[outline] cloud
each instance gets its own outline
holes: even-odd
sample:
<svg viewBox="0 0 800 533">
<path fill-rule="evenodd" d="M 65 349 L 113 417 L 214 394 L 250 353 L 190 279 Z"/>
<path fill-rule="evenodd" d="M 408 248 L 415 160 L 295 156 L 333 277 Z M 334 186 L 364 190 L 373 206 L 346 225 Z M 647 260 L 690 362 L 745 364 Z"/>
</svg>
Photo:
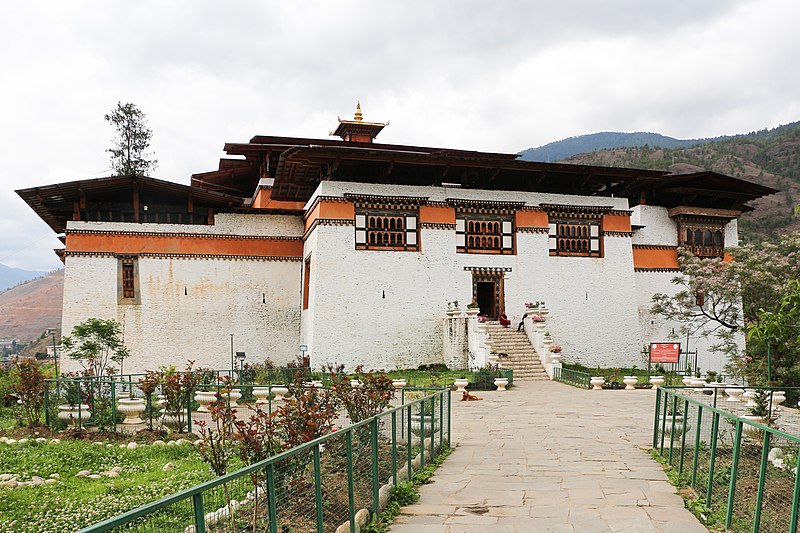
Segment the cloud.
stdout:
<svg viewBox="0 0 800 533">
<path fill-rule="evenodd" d="M 791 0 L 638 1 L 487 2 L 474 0 L 380 2 L 352 1 L 264 2 L 253 0 L 233 4 L 199 0 L 122 2 L 118 1 L 52 1 L 0 5 L 0 65 L 8 75 L 0 91 L 0 154 L 4 162 L 0 198 L 1 258 L 21 248 L 5 262 L 25 268 L 51 268 L 53 239 L 32 244 L 47 227 L 12 193 L 11 189 L 105 175 L 109 166 L 106 152 L 114 133 L 102 118 L 119 101 L 136 103 L 147 115 L 154 135 L 152 148 L 159 162 L 157 177 L 187 183 L 191 173 L 215 168 L 225 141 L 245 141 L 257 133 L 324 137 L 336 124 L 336 115 L 349 116 L 360 97 L 368 120 L 391 120 L 380 141 L 512 152 L 573 135 L 609 130 L 625 131 L 648 130 L 679 137 L 700 137 L 749 131 L 798 120 L 800 72 L 795 66 L 794 50 L 800 49 L 800 36 L 793 26 L 800 16 L 800 4 Z"/>
</svg>

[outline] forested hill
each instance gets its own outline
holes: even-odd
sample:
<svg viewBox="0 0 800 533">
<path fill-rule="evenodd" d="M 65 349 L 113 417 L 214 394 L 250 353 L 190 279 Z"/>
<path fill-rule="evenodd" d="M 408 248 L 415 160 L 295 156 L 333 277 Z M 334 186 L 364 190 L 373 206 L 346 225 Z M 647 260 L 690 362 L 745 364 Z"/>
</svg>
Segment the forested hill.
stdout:
<svg viewBox="0 0 800 533">
<path fill-rule="evenodd" d="M 687 172 L 699 170 L 711 170 L 775 188 L 783 192 L 756 201 L 752 204 L 756 210 L 743 216 L 740 220 L 740 227 L 743 240 L 764 241 L 789 230 L 800 229 L 800 219 L 794 216 L 794 206 L 800 203 L 800 121 L 777 128 L 734 136 L 685 148 L 666 148 L 647 146 L 609 149 L 576 155 L 563 161 L 570 163 L 668 170 L 675 172 Z"/>
<path fill-rule="evenodd" d="M 713 141 L 715 139 L 691 139 L 683 140 L 648 132 L 598 132 L 569 138 L 549 143 L 539 147 L 525 149 L 519 153 L 521 159 L 531 161 L 550 162 L 561 161 L 577 154 L 606 149 L 645 146 L 656 146 L 668 148 L 690 147 L 701 143 Z"/>
</svg>

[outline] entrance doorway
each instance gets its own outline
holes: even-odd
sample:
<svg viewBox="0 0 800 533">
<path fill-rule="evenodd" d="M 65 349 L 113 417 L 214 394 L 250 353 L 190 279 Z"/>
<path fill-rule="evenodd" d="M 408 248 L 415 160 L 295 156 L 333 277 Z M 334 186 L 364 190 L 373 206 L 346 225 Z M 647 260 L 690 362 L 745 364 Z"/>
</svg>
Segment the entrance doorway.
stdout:
<svg viewBox="0 0 800 533">
<path fill-rule="evenodd" d="M 499 316 L 496 294 L 497 292 L 496 283 L 493 279 L 489 281 L 476 281 L 476 286 L 475 290 L 476 294 L 476 300 L 479 305 L 480 310 L 480 314 L 488 317 L 492 320 L 496 320 Z"/>
</svg>

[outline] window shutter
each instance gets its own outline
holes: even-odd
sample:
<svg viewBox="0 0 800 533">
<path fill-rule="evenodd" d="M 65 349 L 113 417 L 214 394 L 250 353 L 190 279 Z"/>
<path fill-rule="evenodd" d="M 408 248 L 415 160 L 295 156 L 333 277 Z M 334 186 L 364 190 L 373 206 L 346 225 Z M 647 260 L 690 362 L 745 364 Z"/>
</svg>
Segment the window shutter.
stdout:
<svg viewBox="0 0 800 533">
<path fill-rule="evenodd" d="M 404 243 L 408 246 L 417 246 L 417 218 L 414 216 L 405 216 L 405 226 L 406 231 L 405 238 L 406 242 Z"/>
<path fill-rule="evenodd" d="M 466 235 L 465 237 L 466 229 L 466 224 L 465 219 L 456 219 L 456 245 L 457 249 L 466 249 Z"/>
<path fill-rule="evenodd" d="M 558 247 L 557 242 L 557 223 L 549 223 L 548 227 L 549 243 L 549 250 L 553 252 L 557 251 Z"/>
<path fill-rule="evenodd" d="M 590 252 L 600 252 L 600 228 L 598 223 L 591 223 L 590 226 Z"/>
<path fill-rule="evenodd" d="M 512 223 L 509 221 L 502 221 L 502 248 L 509 250 L 513 249 L 513 242 Z"/>
<path fill-rule="evenodd" d="M 356 214 L 355 219 L 355 239 L 356 245 L 364 245 L 367 243 L 366 232 L 366 216 L 362 214 Z"/>
</svg>

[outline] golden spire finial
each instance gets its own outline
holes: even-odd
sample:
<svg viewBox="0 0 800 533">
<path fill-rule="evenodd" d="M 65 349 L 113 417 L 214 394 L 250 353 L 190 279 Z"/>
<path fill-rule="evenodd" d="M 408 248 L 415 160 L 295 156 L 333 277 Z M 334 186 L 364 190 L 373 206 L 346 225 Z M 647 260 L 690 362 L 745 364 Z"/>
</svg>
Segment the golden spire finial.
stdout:
<svg viewBox="0 0 800 533">
<path fill-rule="evenodd" d="M 354 117 L 354 120 L 359 122 L 363 121 L 363 118 L 361 109 L 360 105 L 360 101 L 358 101 Z"/>
</svg>

